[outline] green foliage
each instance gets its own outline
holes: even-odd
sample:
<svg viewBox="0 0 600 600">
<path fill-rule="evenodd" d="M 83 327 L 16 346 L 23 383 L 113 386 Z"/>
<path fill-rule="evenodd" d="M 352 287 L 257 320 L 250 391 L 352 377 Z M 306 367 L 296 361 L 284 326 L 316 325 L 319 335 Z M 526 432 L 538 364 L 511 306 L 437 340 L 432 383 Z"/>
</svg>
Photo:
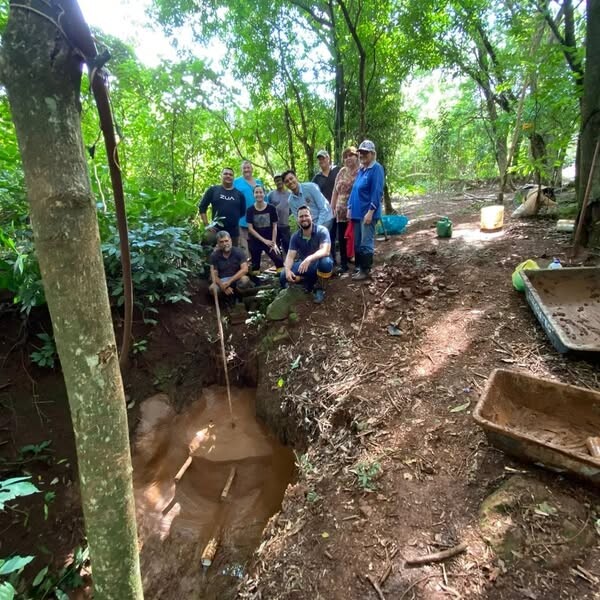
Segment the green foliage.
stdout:
<svg viewBox="0 0 600 600">
<path fill-rule="evenodd" d="M 306 499 L 308 503 L 313 504 L 317 503 L 320 499 L 321 501 L 321 496 L 315 491 L 314 490 L 310 490 L 306 495 Z"/>
<path fill-rule="evenodd" d="M 375 462 L 358 463 L 355 469 L 350 469 L 351 472 L 354 473 L 357 479 L 357 483 L 363 491 L 372 491 L 376 489 L 376 480 L 382 472 L 381 463 Z"/>
<path fill-rule="evenodd" d="M 43 567 L 35 576 L 30 586 L 21 578 L 21 573 L 24 567 L 34 560 L 35 556 L 13 556 L 8 558 L 0 559 L 0 600 L 10 600 L 17 598 L 24 600 L 42 600 L 53 595 L 60 600 L 68 600 L 67 592 L 82 585 L 81 570 L 89 559 L 89 553 L 87 548 L 77 547 L 74 551 L 72 560 L 56 573 L 50 570 L 49 566 Z M 30 482 L 31 477 L 17 477 L 0 481 L 0 511 L 5 509 L 6 503 L 17 498 L 41 492 L 38 488 Z M 23 455 L 28 453 L 41 454 L 48 446 L 50 441 L 45 441 L 39 444 L 25 446 L 19 451 Z M 55 492 L 49 491 L 44 496 L 44 517 L 48 518 L 49 506 L 55 501 Z"/>
<path fill-rule="evenodd" d="M 307 454 L 301 454 L 295 451 L 294 452 L 296 458 L 295 462 L 296 466 L 303 476 L 310 475 L 316 473 L 316 469 L 310 460 Z"/>
<path fill-rule="evenodd" d="M 53 337 L 46 333 L 41 333 L 36 336 L 44 343 L 35 351 L 30 354 L 31 360 L 36 364 L 41 367 L 54 368 L 55 361 L 57 358 L 57 354 L 55 342 Z"/>
<path fill-rule="evenodd" d="M 77 547 L 73 553 L 73 557 L 70 562 L 59 570 L 55 571 L 48 565 L 39 570 L 29 585 L 21 576 L 21 570 L 36 557 L 32 556 L 22 557 L 16 556 L 4 561 L 0 558 L 0 576 L 8 576 L 8 581 L 0 582 L 0 600 L 16 599 L 21 600 L 42 600 L 54 597 L 58 600 L 69 600 L 68 592 L 82 586 L 84 582 L 81 575 L 81 571 L 89 560 L 89 552 L 87 548 Z"/>
<path fill-rule="evenodd" d="M 24 458 L 28 456 L 39 456 L 45 453 L 51 444 L 51 440 L 45 440 L 37 444 L 30 444 L 22 446 L 19 450 L 19 455 Z"/>
<path fill-rule="evenodd" d="M 144 339 L 142 339 L 133 343 L 133 346 L 132 351 L 134 355 L 140 354 L 146 351 L 147 350 L 148 340 Z"/>
<path fill-rule="evenodd" d="M 0 582 L 0 600 L 12 600 L 15 598 L 16 592 L 15 588 L 8 582 Z"/>
<path fill-rule="evenodd" d="M 252 326 L 258 326 L 265 323 L 266 319 L 266 312 L 269 305 L 275 298 L 280 290 L 276 288 L 260 289 L 256 294 L 257 304 L 253 310 L 249 312 L 249 316 L 245 323 Z"/>
<path fill-rule="evenodd" d="M 29 314 L 32 308 L 45 304 L 45 297 L 38 262 L 34 252 L 31 230 L 27 229 L 13 229 L 9 231 L 7 227 L 7 234 L 0 230 L 0 289 L 6 289 L 14 294 L 13 303 L 21 305 L 21 311 Z"/>
<path fill-rule="evenodd" d="M 10 501 L 20 497 L 26 496 L 40 492 L 40 490 L 33 484 L 29 480 L 32 478 L 29 476 L 26 476 L 0 480 L 0 511 L 5 510 L 5 504 Z"/>
<path fill-rule="evenodd" d="M 0 559 L 0 576 L 5 576 L 15 572 L 19 572 L 28 564 L 34 559 L 34 556 L 25 556 L 25 557 L 16 555 L 8 559 Z"/>
<path fill-rule="evenodd" d="M 139 226 L 129 232 L 135 303 L 142 308 L 157 303 L 175 303 L 181 301 L 190 302 L 187 286 L 191 276 L 203 272 L 206 263 L 199 245 L 193 242 L 189 228 L 170 226 L 153 219 L 141 218 Z M 124 302 L 121 270 L 119 238 L 115 227 L 110 226 L 111 234 L 106 242 L 102 244 L 105 268 L 110 294 L 117 299 L 118 306 Z"/>
</svg>

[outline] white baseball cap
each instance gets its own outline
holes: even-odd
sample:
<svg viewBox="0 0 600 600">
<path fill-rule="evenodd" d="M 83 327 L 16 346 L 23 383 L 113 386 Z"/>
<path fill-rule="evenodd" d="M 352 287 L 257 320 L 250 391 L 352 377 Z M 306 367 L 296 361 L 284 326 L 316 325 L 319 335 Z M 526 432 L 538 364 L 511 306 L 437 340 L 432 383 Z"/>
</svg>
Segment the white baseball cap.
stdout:
<svg viewBox="0 0 600 600">
<path fill-rule="evenodd" d="M 370 140 L 363 140 L 359 146 L 358 151 L 363 151 L 374 152 L 376 151 L 374 143 Z"/>
</svg>

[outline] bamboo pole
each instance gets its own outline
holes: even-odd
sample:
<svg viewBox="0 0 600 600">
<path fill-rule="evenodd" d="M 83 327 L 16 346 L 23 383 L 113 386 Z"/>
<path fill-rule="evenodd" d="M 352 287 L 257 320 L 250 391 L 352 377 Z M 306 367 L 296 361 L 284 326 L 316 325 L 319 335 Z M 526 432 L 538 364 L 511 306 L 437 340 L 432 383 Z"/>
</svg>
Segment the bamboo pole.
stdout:
<svg viewBox="0 0 600 600">
<path fill-rule="evenodd" d="M 224 487 L 220 496 L 221 502 L 220 508 L 217 519 L 217 524 L 214 530 L 213 534 L 204 548 L 201 557 L 201 563 L 204 568 L 208 568 L 212 564 L 220 543 L 224 526 L 225 520 L 227 516 L 229 505 L 222 502 L 227 498 L 236 473 L 236 467 L 232 466 Z"/>
<path fill-rule="evenodd" d="M 220 339 L 223 364 L 226 384 L 228 403 L 230 412 L 232 429 L 235 426 L 232 405 L 230 386 L 227 363 L 225 347 L 223 328 L 221 320 L 221 316 L 217 290 L 216 288 L 216 284 L 214 284 L 213 291 L 214 296 L 217 320 Z"/>
</svg>

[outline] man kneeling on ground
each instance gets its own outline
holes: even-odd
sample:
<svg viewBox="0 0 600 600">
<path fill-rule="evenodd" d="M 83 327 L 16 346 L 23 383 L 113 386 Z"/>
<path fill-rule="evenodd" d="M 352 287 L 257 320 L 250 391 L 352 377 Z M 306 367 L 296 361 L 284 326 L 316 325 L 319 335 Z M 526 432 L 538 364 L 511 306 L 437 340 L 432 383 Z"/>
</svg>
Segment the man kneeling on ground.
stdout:
<svg viewBox="0 0 600 600">
<path fill-rule="evenodd" d="M 328 229 L 324 226 L 313 224 L 310 209 L 306 206 L 300 206 L 297 212 L 299 228 L 291 237 L 289 249 L 285 259 L 284 268 L 280 276 L 281 287 L 286 288 L 289 283 L 297 283 L 302 282 L 307 291 L 314 291 L 314 303 L 322 303 L 325 297 L 325 284 L 330 277 L 333 269 L 333 261 L 330 256 L 330 238 Z"/>
<path fill-rule="evenodd" d="M 248 267 L 247 256 L 241 248 L 233 247 L 231 235 L 223 230 L 216 233 L 217 245 L 210 257 L 210 271 L 212 284 L 208 287 L 212 296 L 217 291 L 219 295 L 231 300 L 235 301 L 234 293 L 240 290 L 255 287 L 248 275 Z"/>
</svg>

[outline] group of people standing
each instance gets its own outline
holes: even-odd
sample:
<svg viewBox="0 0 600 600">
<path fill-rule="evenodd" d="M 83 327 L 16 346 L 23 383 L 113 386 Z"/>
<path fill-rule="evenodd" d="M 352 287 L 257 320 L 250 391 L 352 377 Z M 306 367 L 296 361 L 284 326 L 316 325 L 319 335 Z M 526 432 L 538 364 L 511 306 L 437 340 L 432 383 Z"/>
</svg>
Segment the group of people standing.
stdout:
<svg viewBox="0 0 600 600">
<path fill-rule="evenodd" d="M 320 170 L 311 182 L 300 182 L 292 168 L 274 176 L 275 189 L 267 194 L 261 180 L 253 178 L 253 165 L 248 161 L 242 162 L 242 177 L 235 178 L 233 169 L 226 167 L 221 174 L 221 184 L 209 187 L 199 205 L 199 212 L 206 229 L 205 243 L 216 246 L 210 260 L 212 289 L 231 296 L 236 289 L 252 285 L 249 277 L 246 251 L 250 256 L 252 274 L 259 274 L 262 252 L 267 254 L 280 274 L 281 287 L 301 282 L 308 291 L 313 291 L 315 303 L 324 301 L 326 283 L 334 271 L 342 275 L 349 272 L 349 263 L 353 254 L 356 269 L 351 279 L 360 282 L 369 278 L 373 262 L 376 222 L 380 217 L 384 183 L 384 168 L 377 162 L 375 145 L 369 140 L 364 140 L 359 147 L 348 146 L 342 153 L 343 167 L 333 166 L 328 151 L 320 150 L 317 154 Z M 299 230 L 290 236 L 289 215 L 295 215 Z M 212 209 L 213 222 L 209 224 L 207 213 L 209 205 Z M 340 262 L 337 266 L 336 238 L 339 242 Z"/>
</svg>

